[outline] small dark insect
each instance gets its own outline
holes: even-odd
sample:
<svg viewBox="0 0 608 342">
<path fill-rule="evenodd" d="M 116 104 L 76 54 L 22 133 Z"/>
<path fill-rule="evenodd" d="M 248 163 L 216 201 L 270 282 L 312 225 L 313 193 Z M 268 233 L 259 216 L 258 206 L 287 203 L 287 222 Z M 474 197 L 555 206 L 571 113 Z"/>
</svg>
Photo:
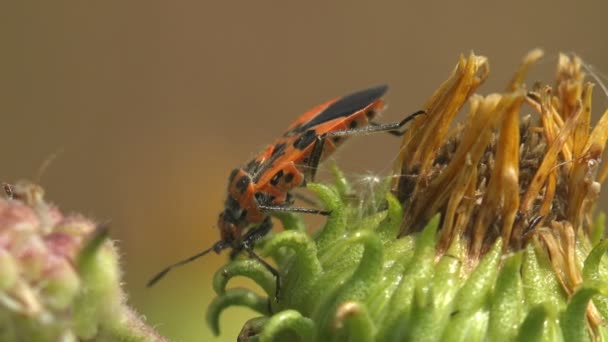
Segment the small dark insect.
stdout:
<svg viewBox="0 0 608 342">
<path fill-rule="evenodd" d="M 15 195 L 14 190 L 12 185 L 8 183 L 2 183 L 3 189 L 8 199 L 13 199 Z"/>
</svg>

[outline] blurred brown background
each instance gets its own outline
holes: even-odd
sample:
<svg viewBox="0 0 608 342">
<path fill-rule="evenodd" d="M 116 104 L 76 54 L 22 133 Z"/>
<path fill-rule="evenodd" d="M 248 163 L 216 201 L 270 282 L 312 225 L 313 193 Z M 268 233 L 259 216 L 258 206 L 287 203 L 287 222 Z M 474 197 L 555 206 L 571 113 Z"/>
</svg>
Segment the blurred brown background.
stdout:
<svg viewBox="0 0 608 342">
<path fill-rule="evenodd" d="M 205 323 L 206 305 L 213 299 L 210 276 L 227 257 L 214 255 L 174 272 L 154 289 L 145 289 L 146 280 L 166 264 L 189 255 L 218 239 L 214 225 L 222 204 L 228 171 L 244 162 L 279 135 L 288 124 L 307 109 L 330 98 L 382 82 L 390 83 L 389 108 L 382 121 L 395 121 L 416 110 L 451 71 L 459 54 L 473 50 L 490 58 L 493 73 L 481 92 L 501 91 L 521 58 L 530 48 L 543 47 L 548 55 L 528 80 L 552 80 L 557 51 L 576 52 L 600 71 L 608 72 L 608 48 L 605 25 L 608 2 L 597 1 L 579 5 L 574 2 L 506 1 L 489 5 L 485 2 L 431 2 L 412 4 L 406 2 L 320 1 L 48 1 L 33 5 L 23 2 L 4 3 L 0 12 L 0 153 L 1 159 L 0 180 L 34 179 L 42 162 L 60 152 L 40 180 L 49 198 L 68 212 L 80 212 L 102 221 L 111 220 L 112 238 L 119 240 L 130 302 L 165 335 L 177 341 L 209 340 L 211 335 Z M 394 139 L 378 136 L 351 141 L 338 156 L 339 164 L 351 175 L 388 171 L 398 148 Z M 232 341 L 251 311 L 231 308 L 222 316 L 220 340 Z M 595 115 L 608 104 L 606 97 L 596 86 Z"/>
</svg>

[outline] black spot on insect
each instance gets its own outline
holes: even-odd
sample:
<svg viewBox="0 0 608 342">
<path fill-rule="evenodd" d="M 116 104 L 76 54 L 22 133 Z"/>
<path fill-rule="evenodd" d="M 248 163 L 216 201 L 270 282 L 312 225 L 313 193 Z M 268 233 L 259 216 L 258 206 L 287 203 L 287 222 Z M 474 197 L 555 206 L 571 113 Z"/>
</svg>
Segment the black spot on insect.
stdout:
<svg viewBox="0 0 608 342">
<path fill-rule="evenodd" d="M 244 170 L 248 173 L 251 174 L 256 174 L 260 167 L 260 162 L 254 159 L 255 160 L 252 160 L 246 165 Z"/>
<path fill-rule="evenodd" d="M 238 179 L 238 180 L 235 185 L 238 190 L 239 190 L 241 194 L 245 192 L 251 182 L 251 180 L 249 176 L 245 175 Z"/>
<path fill-rule="evenodd" d="M 285 150 L 286 146 L 286 144 L 284 143 L 280 143 L 275 145 L 271 154 L 271 157 L 283 152 Z"/>
<path fill-rule="evenodd" d="M 305 148 L 311 144 L 315 140 L 317 135 L 315 130 L 313 129 L 309 129 L 311 130 L 308 130 L 304 133 L 298 138 L 294 141 L 293 145 L 296 149 L 300 149 L 301 150 Z"/>
<path fill-rule="evenodd" d="M 349 123 L 349 128 L 352 129 L 356 128 L 358 123 L 356 123 L 358 122 L 354 120 Z"/>
<path fill-rule="evenodd" d="M 294 174 L 290 172 L 290 173 L 285 174 L 285 175 L 284 179 L 285 183 L 289 184 L 293 181 L 294 175 Z"/>
<path fill-rule="evenodd" d="M 301 130 L 302 125 L 301 123 L 297 125 L 290 130 L 285 132 L 283 135 L 283 137 L 288 137 L 293 136 L 293 135 L 303 131 L 302 128 Z"/>
<path fill-rule="evenodd" d="M 369 119 L 373 118 L 376 114 L 376 111 L 372 109 L 370 109 L 365 112 L 366 117 Z"/>
<path fill-rule="evenodd" d="M 278 170 L 280 171 L 276 172 L 270 181 L 271 185 L 276 186 L 278 183 L 280 179 L 283 175 L 284 174 L 283 170 Z"/>
</svg>

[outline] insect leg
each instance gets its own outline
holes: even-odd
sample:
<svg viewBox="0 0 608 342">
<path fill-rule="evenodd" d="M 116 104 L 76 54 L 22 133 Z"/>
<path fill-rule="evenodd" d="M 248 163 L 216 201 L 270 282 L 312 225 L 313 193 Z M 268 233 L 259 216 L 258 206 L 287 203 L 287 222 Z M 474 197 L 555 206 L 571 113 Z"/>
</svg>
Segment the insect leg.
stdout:
<svg viewBox="0 0 608 342">
<path fill-rule="evenodd" d="M 248 247 L 245 248 L 248 253 L 250 257 L 256 260 L 262 264 L 275 278 L 275 300 L 278 301 L 279 299 L 281 283 L 280 279 L 280 275 L 278 271 L 267 262 L 254 252 L 252 248 Z"/>
<path fill-rule="evenodd" d="M 326 135 L 322 134 L 317 136 L 311 152 L 308 158 L 307 166 L 308 166 L 306 174 L 306 181 L 314 181 L 318 165 L 320 161 L 322 154 L 325 142 Z"/>
<path fill-rule="evenodd" d="M 277 206 L 269 205 L 259 205 L 260 209 L 265 212 L 294 212 L 301 213 L 314 214 L 327 216 L 332 212 L 323 210 L 310 208 L 294 207 Z"/>
<path fill-rule="evenodd" d="M 237 246 L 234 246 L 230 253 L 230 260 L 234 260 L 235 257 L 242 251 L 248 248 L 252 249 L 256 242 L 263 237 L 269 233 L 272 227 L 272 220 L 268 216 L 260 225 L 250 228 L 241 239 L 241 243 Z"/>
<path fill-rule="evenodd" d="M 405 135 L 405 130 L 403 131 L 401 131 L 397 129 L 392 129 L 394 130 L 390 130 L 384 131 L 387 133 L 393 135 L 397 137 L 403 136 L 404 133 Z M 370 120 L 369 125 L 375 127 L 379 127 L 383 125 L 376 122 L 371 122 Z"/>
<path fill-rule="evenodd" d="M 272 227 L 272 222 L 270 217 L 267 217 L 261 224 L 257 226 L 252 228 L 243 236 L 242 241 L 243 249 L 247 249 L 248 247 L 253 248 L 253 245 L 260 239 L 269 233 Z"/>
<path fill-rule="evenodd" d="M 280 275 L 278 271 L 267 262 L 254 252 L 253 247 L 256 241 L 266 235 L 270 230 L 273 225 L 269 216 L 264 222 L 258 226 L 249 230 L 243 238 L 242 243 L 242 248 L 248 253 L 250 257 L 256 260 L 262 264 L 275 278 L 276 282 L 275 293 L 275 300 L 279 301 L 278 300 L 280 292 Z"/>
<path fill-rule="evenodd" d="M 395 123 L 385 124 L 370 123 L 370 126 L 360 128 L 356 128 L 324 133 L 317 136 L 307 164 L 310 170 L 307 180 L 313 181 L 320 161 L 326 139 L 330 138 L 373 133 L 386 132 L 390 134 L 400 136 L 406 132 L 398 130 L 419 115 L 426 114 L 426 111 L 420 110 Z"/>
<path fill-rule="evenodd" d="M 289 211 L 319 214 L 324 214 L 324 211 L 301 208 L 290 209 L 295 197 L 307 203 L 317 207 L 320 206 L 318 202 L 301 194 L 289 192 L 294 188 L 305 185 L 308 174 L 313 168 L 305 168 L 302 170 L 296 166 L 294 162 L 290 161 L 282 164 L 277 168 L 278 170 L 270 180 L 270 184 L 280 190 L 286 193 L 285 201 L 278 205 L 274 204 L 274 197 L 265 196 L 263 192 L 255 195 L 258 202 L 258 207 L 268 211 Z"/>
<path fill-rule="evenodd" d="M 317 138 L 324 138 L 340 136 L 347 136 L 354 135 L 375 133 L 380 132 L 386 132 L 390 134 L 397 135 L 402 135 L 406 132 L 398 130 L 416 117 L 423 114 L 426 114 L 426 111 L 420 110 L 416 112 L 409 115 L 401 121 L 393 123 L 385 124 L 372 123 L 368 126 L 360 128 L 349 129 L 338 131 L 332 132 L 328 132 L 321 135 Z"/>
</svg>

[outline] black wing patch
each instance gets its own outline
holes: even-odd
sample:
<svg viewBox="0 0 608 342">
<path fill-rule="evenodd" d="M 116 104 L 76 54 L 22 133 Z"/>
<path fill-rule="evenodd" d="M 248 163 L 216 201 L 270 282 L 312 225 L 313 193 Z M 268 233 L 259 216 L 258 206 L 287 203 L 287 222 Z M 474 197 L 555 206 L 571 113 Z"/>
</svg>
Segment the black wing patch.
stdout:
<svg viewBox="0 0 608 342">
<path fill-rule="evenodd" d="M 276 161 L 277 160 L 284 155 L 287 147 L 286 143 L 280 143 L 273 146 L 273 150 L 270 157 L 260 163 L 258 162 L 256 169 L 253 171 L 251 171 L 252 181 L 256 184 L 266 171 L 271 168 Z"/>
<path fill-rule="evenodd" d="M 381 98 L 385 94 L 388 89 L 388 85 L 381 85 L 379 86 L 360 91 L 346 96 L 338 100 L 326 108 L 324 111 L 317 115 L 311 120 L 303 125 L 296 128 L 295 132 L 302 132 L 319 124 L 341 117 L 346 117 L 364 108 L 373 102 Z"/>
</svg>

